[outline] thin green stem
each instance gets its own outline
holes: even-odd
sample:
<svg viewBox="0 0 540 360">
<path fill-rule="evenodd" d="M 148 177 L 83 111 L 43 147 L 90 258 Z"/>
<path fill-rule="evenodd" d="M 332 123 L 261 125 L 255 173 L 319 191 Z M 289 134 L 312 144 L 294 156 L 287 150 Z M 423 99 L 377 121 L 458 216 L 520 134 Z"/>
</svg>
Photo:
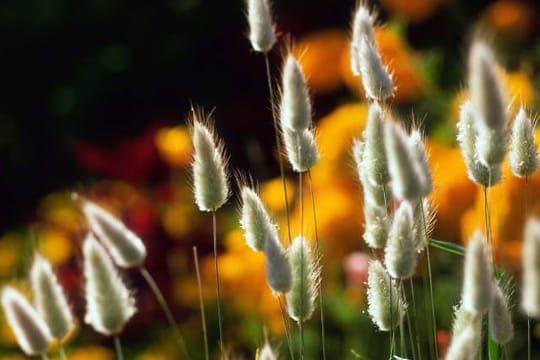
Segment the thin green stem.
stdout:
<svg viewBox="0 0 540 360">
<path fill-rule="evenodd" d="M 394 315 L 393 311 L 394 307 L 393 304 L 392 283 L 392 279 L 389 275 L 388 277 L 389 281 L 389 290 L 390 312 L 390 342 L 389 359 L 392 359 L 394 354 L 394 334 L 395 336 L 394 323 L 393 317 Z"/>
<path fill-rule="evenodd" d="M 182 335 L 180 331 L 179 327 L 159 287 L 155 281 L 152 276 L 144 266 L 138 269 L 149 286 L 153 293 L 157 301 L 165 315 L 175 335 L 176 340 L 184 355 L 186 359 L 190 359 L 188 351 Z"/>
<path fill-rule="evenodd" d="M 314 227 L 315 239 L 316 260 L 317 260 L 319 270 L 321 274 L 321 279 L 323 278 L 322 273 L 322 268 L 321 263 L 322 257 L 322 253 L 319 241 L 317 221 L 316 211 L 315 200 L 312 177 L 310 169 L 307 171 L 308 177 L 309 187 L 312 205 Z M 323 300 L 322 279 L 319 284 L 319 290 L 318 288 L 319 296 L 320 319 L 321 323 L 321 342 L 322 348 L 323 360 L 326 360 L 325 328 Z"/>
<path fill-rule="evenodd" d="M 289 244 L 291 243 L 292 239 L 290 221 L 290 213 L 288 201 L 288 196 L 286 183 L 284 170 L 284 166 L 282 156 L 281 143 L 275 106 L 274 93 L 272 85 L 271 74 L 268 54 L 265 54 L 265 65 L 266 71 L 267 83 L 270 99 L 270 103 L 277 148 L 280 173 L 285 203 L 286 216 L 288 236 Z"/>
<path fill-rule="evenodd" d="M 118 335 L 117 335 L 115 336 L 114 337 L 114 343 L 116 354 L 116 356 L 117 360 L 123 360 L 123 353 L 121 344 L 120 339 Z"/>
<path fill-rule="evenodd" d="M 300 306 L 299 313 L 300 315 L 298 321 L 300 340 L 300 359 L 303 360 L 304 358 L 304 339 L 303 318 L 304 300 L 303 296 L 300 296 Z M 300 236 L 303 236 L 304 209 L 303 188 L 303 173 L 299 171 L 299 189 L 300 215 Z M 300 248 L 300 289 L 302 289 L 302 295 L 304 292 L 304 258 L 303 249 L 303 244 Z"/>
<path fill-rule="evenodd" d="M 418 331 L 417 314 L 415 295 L 414 291 L 413 278 L 409 279 L 409 280 L 413 310 L 413 317 L 414 329 L 416 344 L 417 355 L 419 360 L 423 359 L 422 358 L 421 352 L 420 339 Z M 409 315 L 409 312 L 407 312 L 407 315 Z M 413 352 L 413 358 L 414 356 L 414 350 Z"/>
<path fill-rule="evenodd" d="M 405 350 L 405 345 L 404 326 L 404 320 L 401 316 L 399 325 L 400 329 L 400 352 L 402 357 L 406 357 Z M 402 282 L 403 281 L 399 280 L 398 285 L 398 292 L 401 294 L 403 291 Z"/>
<path fill-rule="evenodd" d="M 278 295 L 277 297 L 281 315 L 282 320 L 286 337 L 287 342 L 289 351 L 290 359 L 293 360 L 295 359 L 293 349 L 290 333 L 290 330 L 288 322 L 285 316 L 285 312 L 281 300 L 281 295 Z"/>
<path fill-rule="evenodd" d="M 219 271 L 217 255 L 217 234 L 216 215 L 216 211 L 212 211 L 212 222 L 213 244 L 214 265 L 215 271 L 215 281 L 217 300 L 218 323 L 219 333 L 220 350 L 223 355 L 223 348 L 224 344 L 223 339 L 222 323 L 221 306 L 220 282 L 219 279 Z"/>
<path fill-rule="evenodd" d="M 528 313 L 527 315 L 527 360 L 531 360 L 532 353 L 531 344 L 531 319 Z M 524 219 L 525 223 L 527 221 L 529 209 L 528 208 L 528 191 L 529 185 L 528 176 L 526 176 L 525 179 L 525 184 L 524 188 L 525 196 L 525 202 L 524 200 L 525 206 Z"/>
<path fill-rule="evenodd" d="M 207 329 L 205 311 L 203 298 L 202 291 L 202 285 L 200 271 L 198 258 L 197 247 L 193 245 L 193 253 L 197 280 L 199 301 L 201 314 L 201 320 L 203 332 L 203 336 L 205 356 L 205 360 L 209 360 L 209 350 Z"/>
<path fill-rule="evenodd" d="M 59 354 L 61 359 L 63 360 L 67 360 L 67 358 L 64 346 L 61 343 L 58 348 Z"/>
</svg>

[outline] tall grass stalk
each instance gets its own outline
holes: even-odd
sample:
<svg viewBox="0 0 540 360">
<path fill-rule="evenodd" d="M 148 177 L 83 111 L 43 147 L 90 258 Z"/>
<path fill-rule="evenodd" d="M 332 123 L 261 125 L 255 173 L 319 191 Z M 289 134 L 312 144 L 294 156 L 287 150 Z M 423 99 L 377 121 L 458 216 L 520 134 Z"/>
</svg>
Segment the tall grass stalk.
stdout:
<svg viewBox="0 0 540 360">
<path fill-rule="evenodd" d="M 435 310 L 433 290 L 432 271 L 431 266 L 431 262 L 430 247 L 426 245 L 426 251 L 428 274 L 428 278 L 430 294 L 431 308 L 432 329 L 434 350 L 435 354 L 435 359 L 439 359 L 437 340 L 437 327 L 435 314 Z M 423 201 L 420 201 L 421 212 L 423 220 L 424 232 L 427 239 L 428 235 L 426 225 L 426 219 Z"/>
<path fill-rule="evenodd" d="M 142 267 L 138 270 L 149 286 L 166 317 L 170 325 L 174 332 L 177 343 L 184 355 L 186 359 L 191 359 L 181 332 L 169 306 L 157 284 L 152 276 L 146 268 L 147 267 Z"/>
<path fill-rule="evenodd" d="M 405 348 L 405 344 L 404 325 L 404 320 L 402 316 L 399 324 L 400 332 L 400 354 L 402 357 L 406 357 Z M 398 289 L 399 293 L 403 293 L 402 279 L 401 281 L 401 278 L 398 282 Z"/>
<path fill-rule="evenodd" d="M 116 356 L 117 360 L 124 360 L 122 348 L 120 340 L 119 335 L 115 335 L 117 336 L 114 336 L 114 343 L 116 354 Z"/>
<path fill-rule="evenodd" d="M 304 218 L 303 180 L 303 172 L 300 171 L 298 176 L 299 182 L 299 191 L 300 213 L 300 236 L 303 236 Z M 298 321 L 299 328 L 300 342 L 300 359 L 303 360 L 304 358 L 304 338 L 303 319 L 300 317 Z M 304 287 L 304 262 L 302 259 L 300 266 L 300 288 L 303 289 Z M 303 296 L 300 299 L 300 314 L 303 314 L 304 300 Z M 303 259 L 303 245 L 300 249 L 300 258 Z M 298 154 L 301 154 L 300 150 Z"/>
<path fill-rule="evenodd" d="M 322 254 L 318 234 L 317 218 L 316 213 L 315 198 L 312 178 L 310 169 L 307 173 L 311 199 L 313 215 L 314 230 L 315 238 L 315 253 L 317 264 L 321 272 L 321 279 L 323 278 L 322 273 L 322 265 L 321 267 Z M 321 328 L 321 341 L 323 360 L 326 360 L 326 353 L 325 330 L 324 313 L 323 302 L 322 279 L 318 289 L 320 314 Z"/>
<path fill-rule="evenodd" d="M 531 318 L 528 313 L 527 316 L 527 360 L 531 360 L 532 351 L 531 350 Z M 529 185 L 528 176 L 525 176 L 524 195 L 524 205 L 525 203 L 524 216 L 525 222 L 527 221 L 529 209 L 528 208 L 528 191 Z"/>
<path fill-rule="evenodd" d="M 59 354 L 61 359 L 63 360 L 67 360 L 67 358 L 64 346 L 61 344 L 60 343 L 59 350 Z"/>
<path fill-rule="evenodd" d="M 409 325 L 410 337 L 412 354 L 414 359 L 418 358 L 420 360 L 422 359 L 421 353 L 420 342 L 419 333 L 418 335 L 417 316 L 416 303 L 414 291 L 414 285 L 411 277 L 409 280 L 410 289 L 413 312 L 412 316 L 413 316 L 414 329 L 411 325 L 410 316 L 409 311 L 406 313 Z M 415 341 L 416 343 L 416 350 L 417 354 L 415 357 Z M 405 294 L 405 289 L 404 292 Z M 414 335 L 413 333 L 414 330 Z M 414 336 L 414 341 L 413 339 Z"/>
<path fill-rule="evenodd" d="M 201 320 L 203 332 L 203 336 L 205 356 L 205 360 L 209 360 L 209 354 L 208 335 L 207 331 L 205 311 L 203 298 L 202 291 L 202 285 L 200 271 L 198 258 L 197 247 L 193 245 L 193 252 L 197 281 L 199 301 L 201 314 Z"/>
<path fill-rule="evenodd" d="M 285 333 L 289 351 L 290 359 L 293 360 L 295 359 L 290 333 L 290 329 L 288 320 L 285 316 L 283 305 L 281 301 L 281 295 L 277 297 L 280 310 L 280 312 Z"/>
<path fill-rule="evenodd" d="M 213 251 L 214 259 L 215 277 L 215 281 L 217 301 L 218 324 L 219 332 L 219 344 L 220 350 L 223 356 L 224 345 L 223 338 L 222 324 L 221 305 L 220 283 L 219 278 L 219 271 L 217 253 L 217 234 L 216 215 L 216 211 L 212 211 L 212 221 Z"/>
<path fill-rule="evenodd" d="M 275 135 L 279 166 L 280 170 L 280 174 L 282 185 L 285 203 L 286 218 L 288 235 L 288 241 L 290 245 L 292 239 L 290 223 L 290 213 L 288 201 L 288 196 L 286 182 L 285 177 L 283 160 L 282 155 L 281 142 L 279 134 L 278 121 L 277 119 L 274 92 L 272 84 L 270 66 L 268 52 L 265 55 L 265 64 L 267 83 L 269 93 L 270 101 L 270 105 L 272 114 L 273 124 Z"/>
</svg>

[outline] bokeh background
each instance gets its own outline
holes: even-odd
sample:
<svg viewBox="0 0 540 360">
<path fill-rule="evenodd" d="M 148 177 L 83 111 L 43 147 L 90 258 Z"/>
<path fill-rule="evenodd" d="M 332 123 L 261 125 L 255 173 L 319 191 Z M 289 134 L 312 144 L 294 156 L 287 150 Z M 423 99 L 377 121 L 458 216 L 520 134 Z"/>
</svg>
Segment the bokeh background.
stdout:
<svg viewBox="0 0 540 360">
<path fill-rule="evenodd" d="M 259 184 L 261 193 L 275 217 L 283 221 L 284 204 L 282 199 L 266 81 L 263 58 L 250 49 L 243 1 L 206 0 L 132 1 L 5 0 L 0 3 L 0 80 L 0 198 L 5 202 L 0 211 L 0 282 L 25 286 L 25 277 L 35 248 L 54 263 L 80 320 L 84 313 L 80 245 L 87 228 L 69 193 L 76 190 L 110 210 L 143 238 L 149 250 L 148 266 L 172 304 L 191 351 L 201 356 L 202 336 L 191 246 L 199 247 L 211 344 L 216 344 L 217 334 L 211 257 L 211 218 L 196 211 L 190 186 L 191 143 L 185 121 L 191 102 L 213 111 L 216 127 L 230 157 L 230 168 L 250 174 Z M 455 143 L 455 124 L 464 98 L 467 44 L 478 25 L 490 34 L 502 65 L 499 73 L 512 100 L 512 112 L 522 104 L 533 110 L 538 109 L 540 54 L 538 5 L 533 1 L 380 0 L 380 19 L 387 24 L 375 34 L 384 59 L 394 74 L 398 91 L 392 105 L 405 121 L 421 122 L 427 134 L 436 189 L 432 199 L 439 210 L 434 238 L 463 243 L 484 219 L 482 192 L 467 179 L 465 167 Z M 277 86 L 281 60 L 291 40 L 301 60 L 312 91 L 319 146 L 323 157 L 312 173 L 319 220 L 318 230 L 324 249 L 324 271 L 329 351 L 339 358 L 354 358 L 351 349 L 368 359 L 378 359 L 387 335 L 378 333 L 365 314 L 364 284 L 368 258 L 362 239 L 362 193 L 354 175 L 349 149 L 354 135 L 359 137 L 367 114 L 359 80 L 348 71 L 348 28 L 355 1 L 275 0 L 273 5 L 280 41 L 269 57 Z M 233 352 L 250 359 L 264 339 L 263 328 L 268 329 L 270 339 L 284 355 L 286 349 L 279 310 L 264 281 L 264 259 L 246 248 L 238 222 L 236 189 L 227 206 L 218 216 L 227 343 Z M 136 291 L 139 311 L 123 334 L 128 359 L 175 359 L 178 355 L 166 323 L 146 285 L 136 273 L 123 274 Z M 523 220 L 523 183 L 506 171 L 504 182 L 493 190 L 493 227 L 499 262 L 518 277 Z M 459 298 L 461 259 L 435 252 L 437 317 L 440 327 L 438 342 L 444 352 L 451 322 L 451 307 Z M 72 359 L 113 359 L 111 342 L 82 325 L 67 346 Z M 0 314 L 0 358 L 11 359 L 21 356 Z M 306 332 L 310 358 L 318 358 L 320 341 L 316 318 Z M 531 213 L 540 211 L 540 176 L 531 177 Z M 523 319 L 518 317 L 522 329 L 508 350 L 518 358 L 524 348 Z M 294 177 L 288 172 L 293 218 L 298 215 L 298 194 Z"/>
</svg>

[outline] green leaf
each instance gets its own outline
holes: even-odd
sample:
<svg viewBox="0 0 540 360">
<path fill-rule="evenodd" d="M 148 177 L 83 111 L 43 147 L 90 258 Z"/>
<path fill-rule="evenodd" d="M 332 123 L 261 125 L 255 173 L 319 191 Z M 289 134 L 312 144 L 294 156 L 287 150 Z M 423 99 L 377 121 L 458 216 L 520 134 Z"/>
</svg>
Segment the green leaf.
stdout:
<svg viewBox="0 0 540 360">
<path fill-rule="evenodd" d="M 454 243 L 433 239 L 429 239 L 429 244 L 431 247 L 439 249 L 447 252 L 450 253 L 461 256 L 464 256 L 465 252 L 465 250 L 463 246 Z"/>
<path fill-rule="evenodd" d="M 499 360 L 500 358 L 500 347 L 492 338 L 491 333 L 488 337 L 488 350 L 489 360 Z"/>
</svg>

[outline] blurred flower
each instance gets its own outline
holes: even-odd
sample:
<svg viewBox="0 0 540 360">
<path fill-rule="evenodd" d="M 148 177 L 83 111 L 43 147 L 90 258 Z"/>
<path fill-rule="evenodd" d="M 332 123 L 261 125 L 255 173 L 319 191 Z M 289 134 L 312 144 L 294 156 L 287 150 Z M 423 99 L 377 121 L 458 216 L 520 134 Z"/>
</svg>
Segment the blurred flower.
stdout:
<svg viewBox="0 0 540 360">
<path fill-rule="evenodd" d="M 260 196 L 270 213 L 275 215 L 278 213 L 285 213 L 285 202 L 284 198 L 283 187 L 281 177 L 279 177 L 263 182 L 260 186 Z M 290 179 L 286 179 L 285 185 L 287 190 L 287 194 L 289 205 L 290 207 L 296 194 L 294 184 Z"/>
<path fill-rule="evenodd" d="M 181 167 L 189 165 L 192 159 L 192 153 L 193 151 L 191 139 L 189 132 L 186 126 L 176 126 L 174 127 L 165 127 L 158 130 L 155 137 L 155 142 L 160 155 L 164 162 L 172 166 L 176 166 Z"/>
<path fill-rule="evenodd" d="M 434 190 L 430 198 L 435 206 L 436 212 L 436 217 L 434 237 L 443 240 L 459 240 L 460 233 L 459 230 L 461 214 L 473 205 L 475 196 L 477 189 L 474 183 L 469 180 L 465 164 L 459 148 L 446 146 L 429 139 L 426 143 L 429 155 L 429 161 L 433 176 Z"/>
<path fill-rule="evenodd" d="M 85 347 L 80 347 L 73 350 L 68 354 L 70 360 L 93 360 L 97 359 L 104 360 L 111 360 L 115 359 L 115 355 L 113 351 L 107 348 L 98 346 L 89 346 Z"/>
<path fill-rule="evenodd" d="M 429 18 L 434 14 L 438 7 L 444 0 L 416 0 L 412 1 L 404 0 L 381 0 L 383 8 L 393 15 L 399 17 L 406 19 L 412 22 L 421 22 Z"/>
<path fill-rule="evenodd" d="M 11 275 L 15 272 L 18 259 L 19 259 L 19 253 L 21 249 L 21 245 L 24 240 L 22 236 L 14 232 L 10 232 L 5 234 L 0 237 L 0 277 L 6 277 Z"/>
<path fill-rule="evenodd" d="M 50 261 L 53 265 L 58 266 L 68 261 L 73 254 L 74 251 L 72 241 L 69 236 L 65 231 L 50 228 L 46 228 L 39 231 L 38 239 L 39 243 L 38 247 L 41 254 Z"/>
<path fill-rule="evenodd" d="M 375 39 L 384 65 L 388 66 L 389 70 L 393 77 L 394 85 L 396 86 L 395 99 L 398 103 L 409 103 L 421 96 L 424 90 L 424 85 L 421 77 L 419 61 L 409 49 L 397 33 L 387 28 L 375 28 Z M 343 50 L 340 61 L 341 76 L 348 87 L 357 95 L 363 97 L 364 92 L 360 78 L 352 74 L 350 63 L 350 51 L 348 47 Z"/>
<path fill-rule="evenodd" d="M 507 0 L 499 0 L 488 5 L 485 9 L 482 15 L 484 19 L 495 31 L 520 37 L 524 37 L 530 34 L 534 28 L 535 10 L 530 4 L 523 1 Z"/>
<path fill-rule="evenodd" d="M 367 280 L 367 276 L 370 258 L 368 254 L 360 252 L 353 252 L 345 257 L 343 261 L 343 266 L 345 271 L 346 281 L 347 286 L 363 289 L 365 284 Z"/>
<path fill-rule="evenodd" d="M 314 92 L 323 94 L 332 92 L 338 89 L 342 84 L 342 80 L 340 74 L 339 64 L 342 51 L 347 48 L 348 40 L 347 35 L 343 30 L 337 29 L 328 29 L 312 33 L 300 39 L 295 47 L 294 54 L 299 60 L 307 79 L 309 88 Z"/>
</svg>

